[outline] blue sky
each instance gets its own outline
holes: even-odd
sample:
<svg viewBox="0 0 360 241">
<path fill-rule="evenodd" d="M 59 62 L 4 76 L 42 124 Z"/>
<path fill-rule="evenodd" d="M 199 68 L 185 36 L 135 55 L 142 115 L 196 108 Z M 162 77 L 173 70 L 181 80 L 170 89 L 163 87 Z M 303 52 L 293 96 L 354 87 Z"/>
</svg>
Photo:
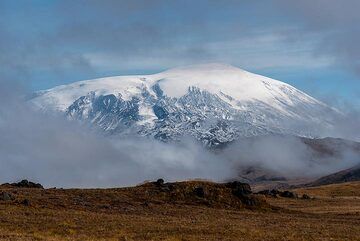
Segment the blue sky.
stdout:
<svg viewBox="0 0 360 241">
<path fill-rule="evenodd" d="M 221 62 L 230 64 L 289 83 L 324 101 L 334 104 L 343 101 L 351 102 L 360 105 L 360 28 L 358 24 L 360 16 L 357 12 L 360 7 L 360 0 L 312 0 L 294 1 L 278 0 L 240 1 L 202 0 L 190 1 L 134 0 L 130 1 L 114 0 L 1 0 L 0 5 L 0 83 L 20 82 L 32 90 L 44 89 L 58 85 L 80 80 L 113 75 L 154 73 L 169 68 L 183 65 L 210 62 Z"/>
</svg>

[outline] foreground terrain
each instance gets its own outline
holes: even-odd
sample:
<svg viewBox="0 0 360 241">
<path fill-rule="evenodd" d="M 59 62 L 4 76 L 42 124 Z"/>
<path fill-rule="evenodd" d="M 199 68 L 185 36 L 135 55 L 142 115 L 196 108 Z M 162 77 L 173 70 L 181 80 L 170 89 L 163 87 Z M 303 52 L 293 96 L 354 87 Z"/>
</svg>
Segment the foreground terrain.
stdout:
<svg viewBox="0 0 360 241">
<path fill-rule="evenodd" d="M 171 184 L 157 183 L 148 183 L 136 187 L 113 189 L 51 189 L 16 187 L 8 185 L 0 185 L 0 192 L 3 198 L 0 202 L 0 240 L 360 240 L 360 182 L 355 182 L 292 190 L 300 195 L 307 194 L 308 198 L 288 198 L 249 194 L 242 195 L 247 192 L 246 186 L 234 189 L 233 185 L 194 181 Z"/>
</svg>

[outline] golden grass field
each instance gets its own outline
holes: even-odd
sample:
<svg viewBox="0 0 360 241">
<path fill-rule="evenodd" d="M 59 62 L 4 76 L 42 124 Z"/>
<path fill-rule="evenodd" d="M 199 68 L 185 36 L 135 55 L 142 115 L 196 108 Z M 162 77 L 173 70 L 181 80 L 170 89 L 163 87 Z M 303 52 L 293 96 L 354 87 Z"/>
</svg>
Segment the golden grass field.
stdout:
<svg viewBox="0 0 360 241">
<path fill-rule="evenodd" d="M 305 193 L 315 198 L 310 200 L 282 198 L 273 198 L 260 196 L 258 200 L 267 201 L 258 207 L 249 209 L 243 206 L 221 189 L 216 189 L 216 199 L 207 200 L 190 198 L 180 193 L 176 193 L 176 199 L 172 199 L 161 193 L 156 191 L 148 185 L 128 188 L 110 189 L 35 189 L 0 187 L 0 192 L 5 191 L 14 195 L 15 199 L 10 201 L 0 201 L 0 240 L 170 240 L 174 241 L 187 240 L 227 240 L 231 241 L 240 240 L 360 240 L 360 182 L 340 184 L 293 190 L 299 194 Z M 182 187 L 191 188 L 197 185 L 201 185 L 211 188 L 216 184 L 197 182 L 184 182 Z M 29 199 L 31 205 L 25 205 L 21 202 L 25 199 Z"/>
</svg>

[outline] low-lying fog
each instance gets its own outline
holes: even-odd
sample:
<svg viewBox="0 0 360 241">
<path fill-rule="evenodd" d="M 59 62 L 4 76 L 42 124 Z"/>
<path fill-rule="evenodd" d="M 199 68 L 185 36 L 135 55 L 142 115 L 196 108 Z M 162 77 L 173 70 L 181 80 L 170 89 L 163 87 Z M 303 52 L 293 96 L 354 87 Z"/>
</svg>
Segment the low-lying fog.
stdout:
<svg viewBox="0 0 360 241">
<path fill-rule="evenodd" d="M 237 176 L 241 167 L 253 166 L 276 172 L 286 177 L 310 177 L 319 176 L 350 167 L 360 162 L 359 155 L 348 150 L 344 150 L 340 159 L 313 160 L 313 153 L 306 145 L 297 138 L 291 137 L 264 137 L 239 141 L 220 151 L 208 151 L 190 137 L 186 137 L 177 143 L 167 144 L 152 139 L 131 137 L 122 138 L 116 137 L 105 137 L 97 132 L 75 122 L 70 122 L 59 116 L 55 116 L 33 111 L 31 107 L 20 98 L 21 93 L 3 85 L 0 92 L 0 182 L 14 182 L 25 178 L 39 182 L 48 187 L 108 187 L 134 185 L 147 180 L 153 180 L 161 177 L 167 180 L 179 180 L 197 178 L 209 179 L 219 181 L 230 179 Z M 349 122 L 342 120 L 339 131 L 354 135 L 359 128 L 360 118 L 354 111 Z"/>
</svg>

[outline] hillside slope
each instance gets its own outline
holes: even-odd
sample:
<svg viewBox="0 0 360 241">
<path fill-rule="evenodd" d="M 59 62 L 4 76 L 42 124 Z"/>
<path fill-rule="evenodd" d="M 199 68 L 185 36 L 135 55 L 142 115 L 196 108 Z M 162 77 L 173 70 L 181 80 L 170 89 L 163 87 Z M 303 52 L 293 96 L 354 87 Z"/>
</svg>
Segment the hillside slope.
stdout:
<svg viewBox="0 0 360 241">
<path fill-rule="evenodd" d="M 185 135 L 190 135 L 210 146 L 231 142 L 239 137 L 246 137 L 274 133 L 288 134 L 304 136 L 319 136 L 328 128 L 332 128 L 332 116 L 339 113 L 317 100 L 285 83 L 245 71 L 229 65 L 219 64 L 205 64 L 172 69 L 153 75 L 111 77 L 77 82 L 36 93 L 30 101 L 38 108 L 49 112 L 53 111 L 62 112 L 70 119 L 76 119 L 91 123 L 110 134 L 118 134 L 135 133 L 146 136 L 151 136 L 161 140 L 176 140 Z"/>
<path fill-rule="evenodd" d="M 341 184 L 331 188 L 331 195 L 335 194 L 335 198 L 328 195 L 326 186 L 315 189 L 300 189 L 298 193 L 310 193 L 311 196 L 316 195 L 316 199 L 271 198 L 260 195 L 266 202 L 271 204 L 273 208 L 257 209 L 243 208 L 223 185 L 206 182 L 184 182 L 172 184 L 176 186 L 173 196 L 166 188 L 166 183 L 160 188 L 150 183 L 134 187 L 115 189 L 56 189 L 24 188 L 0 186 L 0 193 L 7 192 L 14 198 L 6 201 L 0 200 L 0 240 L 128 240 L 132 241 L 151 240 L 185 240 L 192 241 L 205 240 L 209 241 L 226 240 L 348 240 L 357 240 L 360 232 L 359 217 L 360 205 L 358 193 L 360 182 L 354 183 L 345 187 Z M 195 196 L 194 187 L 203 186 L 206 190 L 213 190 L 214 198 L 205 193 L 205 198 Z M 337 189 L 342 191 L 337 196 Z"/>
<path fill-rule="evenodd" d="M 306 184 L 306 186 L 311 186 L 309 187 L 324 185 L 342 183 L 347 182 L 360 181 L 360 164 L 352 168 L 337 172 L 320 178 L 313 182 Z"/>
</svg>

